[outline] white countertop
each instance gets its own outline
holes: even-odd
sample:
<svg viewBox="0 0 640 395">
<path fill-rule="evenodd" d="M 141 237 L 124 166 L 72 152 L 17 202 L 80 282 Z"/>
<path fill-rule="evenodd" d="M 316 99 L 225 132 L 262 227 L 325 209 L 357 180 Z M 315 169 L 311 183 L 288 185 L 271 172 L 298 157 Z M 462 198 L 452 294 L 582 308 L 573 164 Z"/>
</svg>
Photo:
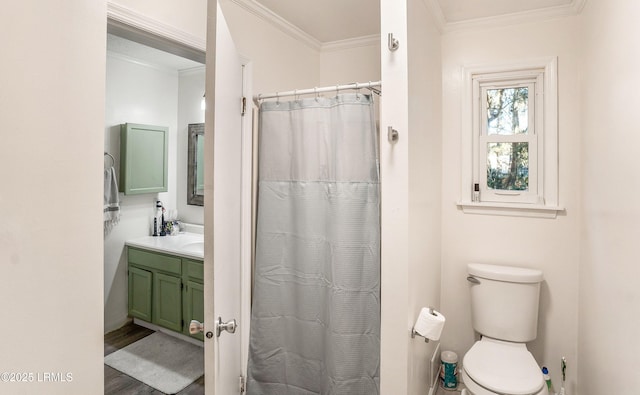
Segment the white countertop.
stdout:
<svg viewBox="0 0 640 395">
<path fill-rule="evenodd" d="M 158 252 L 171 254 L 193 259 L 203 260 L 204 254 L 204 238 L 202 234 L 192 233 L 179 233 L 178 235 L 172 236 L 147 236 L 125 241 L 125 245 L 154 251 Z"/>
</svg>

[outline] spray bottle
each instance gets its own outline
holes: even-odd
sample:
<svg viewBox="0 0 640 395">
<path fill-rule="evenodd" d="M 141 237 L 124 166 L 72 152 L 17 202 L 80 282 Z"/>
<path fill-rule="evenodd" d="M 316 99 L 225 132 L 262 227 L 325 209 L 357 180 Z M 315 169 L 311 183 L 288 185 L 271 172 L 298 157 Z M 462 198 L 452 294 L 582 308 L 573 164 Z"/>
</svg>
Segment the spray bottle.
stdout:
<svg viewBox="0 0 640 395">
<path fill-rule="evenodd" d="M 547 385 L 549 393 L 553 393 L 551 389 L 552 387 L 552 383 L 548 370 L 546 366 L 543 366 L 542 369 L 543 377 Z"/>
</svg>

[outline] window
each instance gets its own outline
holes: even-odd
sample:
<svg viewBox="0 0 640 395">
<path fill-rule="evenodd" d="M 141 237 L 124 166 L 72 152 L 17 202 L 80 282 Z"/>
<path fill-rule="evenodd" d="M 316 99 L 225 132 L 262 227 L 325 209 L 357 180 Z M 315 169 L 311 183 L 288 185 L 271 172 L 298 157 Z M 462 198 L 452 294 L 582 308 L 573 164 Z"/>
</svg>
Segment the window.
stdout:
<svg viewBox="0 0 640 395">
<path fill-rule="evenodd" d="M 479 201 L 489 202 L 534 203 L 538 202 L 538 174 L 544 174 L 538 168 L 537 145 L 542 136 L 536 129 L 536 109 L 541 106 L 543 77 L 543 70 L 533 70 L 526 72 L 481 74 L 473 76 L 473 118 L 479 120 L 473 124 L 474 144 L 474 151 L 477 151 L 472 185 L 479 184 Z"/>
<path fill-rule="evenodd" d="M 462 198 L 459 204 L 465 212 L 511 215 L 544 216 L 555 216 L 559 209 L 557 202 L 557 95 L 556 58 L 503 66 L 465 68 L 465 104 L 463 108 L 463 153 Z"/>
</svg>

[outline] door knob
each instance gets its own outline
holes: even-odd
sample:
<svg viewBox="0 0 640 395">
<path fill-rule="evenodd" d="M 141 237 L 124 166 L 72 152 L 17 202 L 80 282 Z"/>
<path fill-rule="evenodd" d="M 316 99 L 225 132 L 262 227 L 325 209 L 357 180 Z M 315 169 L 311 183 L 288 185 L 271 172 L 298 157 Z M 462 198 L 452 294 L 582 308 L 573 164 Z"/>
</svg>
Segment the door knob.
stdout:
<svg viewBox="0 0 640 395">
<path fill-rule="evenodd" d="M 223 330 L 228 332 L 232 334 L 235 333 L 237 327 L 237 323 L 235 319 L 231 319 L 233 320 L 227 322 L 223 322 L 221 317 L 220 316 L 217 320 L 216 325 L 216 337 L 219 337 L 221 333 Z"/>
</svg>

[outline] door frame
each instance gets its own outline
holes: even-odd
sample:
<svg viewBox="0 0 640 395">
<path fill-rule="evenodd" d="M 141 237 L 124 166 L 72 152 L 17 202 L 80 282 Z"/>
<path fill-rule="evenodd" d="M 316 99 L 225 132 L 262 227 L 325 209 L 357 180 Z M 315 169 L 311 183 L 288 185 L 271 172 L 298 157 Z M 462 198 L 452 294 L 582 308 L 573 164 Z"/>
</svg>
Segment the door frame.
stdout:
<svg viewBox="0 0 640 395">
<path fill-rule="evenodd" d="M 240 321 L 241 351 L 242 374 L 246 378 L 247 371 L 250 328 L 252 283 L 252 279 L 254 252 L 254 226 L 255 214 L 254 197 L 257 191 L 257 185 L 254 181 L 256 173 L 254 171 L 257 155 L 257 137 L 257 120 L 253 105 L 253 89 L 252 78 L 253 66 L 249 59 L 241 55 L 243 85 L 242 89 L 245 100 L 245 107 L 242 122 L 242 169 L 241 236 L 241 311 Z"/>
<path fill-rule="evenodd" d="M 204 64 L 205 64 L 206 45 L 206 41 L 169 25 L 114 3 L 111 1 L 107 1 L 107 32 L 182 57 Z"/>
</svg>

